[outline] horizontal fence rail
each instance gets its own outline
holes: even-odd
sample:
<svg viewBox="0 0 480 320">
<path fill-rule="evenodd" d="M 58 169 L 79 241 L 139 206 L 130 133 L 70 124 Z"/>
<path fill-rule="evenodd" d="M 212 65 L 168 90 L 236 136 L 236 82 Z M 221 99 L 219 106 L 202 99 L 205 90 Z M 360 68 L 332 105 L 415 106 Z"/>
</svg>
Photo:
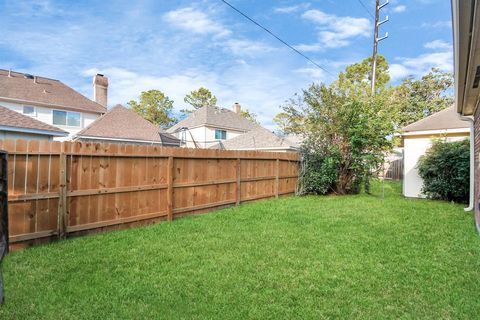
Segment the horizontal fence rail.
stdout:
<svg viewBox="0 0 480 320">
<path fill-rule="evenodd" d="M 234 151 L 199 149 L 169 148 L 141 145 L 12 140 L 0 140 L 0 150 L 8 151 L 8 195 L 10 244 L 21 246 L 30 241 L 47 241 L 52 238 L 62 238 L 75 233 L 101 230 L 105 228 L 126 226 L 163 220 L 172 220 L 177 215 L 205 211 L 242 202 L 294 193 L 298 176 L 298 154 L 249 151 Z"/>
</svg>

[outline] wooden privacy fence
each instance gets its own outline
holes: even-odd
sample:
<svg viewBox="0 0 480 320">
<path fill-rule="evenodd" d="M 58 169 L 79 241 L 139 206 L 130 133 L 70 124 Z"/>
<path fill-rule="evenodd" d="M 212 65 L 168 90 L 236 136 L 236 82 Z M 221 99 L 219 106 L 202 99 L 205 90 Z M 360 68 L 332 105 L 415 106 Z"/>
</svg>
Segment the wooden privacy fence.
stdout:
<svg viewBox="0 0 480 320">
<path fill-rule="evenodd" d="M 298 155 L 294 153 L 274 153 L 268 152 L 170 148 L 122 144 L 102 144 L 79 142 L 63 142 L 8 140 L 0 140 L 0 149 L 8 151 L 8 193 L 10 242 L 12 246 L 35 240 L 44 241 L 55 236 L 61 238 L 70 234 L 108 227 L 117 227 L 166 219 L 172 220 L 175 216 L 193 212 L 206 211 L 223 206 L 237 204 L 246 201 L 294 193 L 298 174 Z"/>
<path fill-rule="evenodd" d="M 398 159 L 390 161 L 387 165 L 386 163 L 385 177 L 386 179 L 399 180 L 403 180 L 403 159 Z"/>
</svg>

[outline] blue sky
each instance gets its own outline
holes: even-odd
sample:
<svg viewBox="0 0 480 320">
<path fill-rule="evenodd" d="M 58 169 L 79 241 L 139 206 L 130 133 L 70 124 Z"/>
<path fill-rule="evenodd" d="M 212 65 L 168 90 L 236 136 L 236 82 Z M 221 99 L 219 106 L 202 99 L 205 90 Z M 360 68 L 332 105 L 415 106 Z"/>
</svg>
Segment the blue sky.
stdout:
<svg viewBox="0 0 480 320">
<path fill-rule="evenodd" d="M 202 86 L 209 88 L 218 97 L 220 106 L 229 107 L 236 102 L 256 113 L 261 123 L 273 129 L 272 117 L 280 111 L 279 105 L 312 82 L 331 82 L 332 76 L 315 67 L 218 0 L 176 1 L 58 1 L 51 0 L 0 1 L 0 31 L 0 67 L 58 79 L 73 87 L 88 97 L 92 95 L 91 79 L 96 72 L 104 73 L 110 79 L 109 106 L 137 98 L 142 90 L 161 89 L 174 101 L 177 111 L 184 107 L 183 98 L 188 92 Z M 373 20 L 357 0 L 334 1 L 242 0 L 230 0 L 232 4 L 269 28 L 335 75 L 347 65 L 371 55 Z M 409 75 L 419 77 L 434 66 L 451 72 L 452 64 L 450 0 L 392 0 L 381 15 L 389 15 L 391 21 L 381 27 L 381 34 L 389 31 L 390 38 L 380 44 L 379 52 L 386 56 L 391 66 L 392 82 L 397 82 Z M 362 0 L 373 11 L 374 0 Z"/>
</svg>

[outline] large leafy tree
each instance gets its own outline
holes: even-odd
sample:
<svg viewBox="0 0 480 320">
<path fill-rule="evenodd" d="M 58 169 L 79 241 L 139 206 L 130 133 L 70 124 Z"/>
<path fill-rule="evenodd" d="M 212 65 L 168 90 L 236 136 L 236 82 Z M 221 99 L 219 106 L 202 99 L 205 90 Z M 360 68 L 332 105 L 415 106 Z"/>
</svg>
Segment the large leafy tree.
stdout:
<svg viewBox="0 0 480 320">
<path fill-rule="evenodd" d="M 184 102 L 188 104 L 193 108 L 186 109 L 180 110 L 184 113 L 187 114 L 192 112 L 202 107 L 207 106 L 214 106 L 217 104 L 217 100 L 216 96 L 212 94 L 212 93 L 208 88 L 200 87 L 199 89 L 192 91 L 184 97 Z"/>
<path fill-rule="evenodd" d="M 344 72 L 340 73 L 337 80 L 333 82 L 331 88 L 340 95 L 347 97 L 355 98 L 356 100 L 365 101 L 371 98 L 371 88 L 370 84 L 371 74 L 371 58 L 367 58 L 360 62 L 347 66 Z M 281 106 L 282 110 L 273 120 L 277 125 L 282 133 L 301 133 L 307 130 L 306 120 L 305 115 L 302 111 L 304 104 L 303 97 L 305 96 L 296 94 L 292 98 L 288 100 Z M 384 96 L 388 95 L 388 90 L 386 90 L 386 86 L 390 79 L 388 71 L 388 63 L 384 57 L 380 55 L 377 57 L 376 80 L 376 94 Z"/>
<path fill-rule="evenodd" d="M 169 99 L 169 97 L 159 90 L 149 90 L 141 92 L 139 101 L 132 100 L 128 102 L 128 105 L 137 113 L 147 120 L 163 128 L 167 128 L 175 124 L 178 120 L 172 115 L 173 107 L 173 101 Z"/>
<path fill-rule="evenodd" d="M 301 176 L 301 186 L 304 193 L 324 194 L 332 192 L 340 194 L 354 193 L 359 191 L 361 183 L 365 182 L 367 186 L 372 172 L 379 168 L 383 161 L 384 154 L 393 147 L 393 140 L 388 138 L 394 131 L 395 126 L 391 116 L 391 110 L 383 107 L 389 97 L 386 85 L 389 80 L 388 71 L 388 63 L 382 58 L 379 62 L 377 94 L 372 97 L 369 79 L 369 59 L 350 66 L 340 73 L 337 80 L 328 85 L 322 84 L 313 84 L 299 96 L 292 99 L 288 105 L 283 108 L 284 113 L 283 118 L 287 120 L 287 132 L 295 132 L 302 133 L 306 138 L 302 147 L 302 153 L 304 161 L 304 169 Z"/>
<path fill-rule="evenodd" d="M 396 111 L 395 113 L 397 126 L 400 128 L 448 107 L 452 105 L 453 99 L 449 92 L 453 85 L 453 77 L 451 73 L 444 72 L 438 69 L 434 68 L 420 79 L 416 80 L 412 77 L 405 78 L 402 83 L 393 89 L 390 104 Z"/>
</svg>

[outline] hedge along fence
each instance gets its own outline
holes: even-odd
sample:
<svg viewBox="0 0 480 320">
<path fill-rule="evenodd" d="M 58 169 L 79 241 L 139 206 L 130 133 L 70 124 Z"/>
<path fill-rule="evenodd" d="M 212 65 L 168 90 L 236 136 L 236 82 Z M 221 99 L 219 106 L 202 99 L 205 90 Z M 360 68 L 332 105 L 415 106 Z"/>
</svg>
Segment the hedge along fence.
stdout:
<svg viewBox="0 0 480 320">
<path fill-rule="evenodd" d="M 188 213 L 202 212 L 246 201 L 294 193 L 298 174 L 299 155 L 295 153 L 274 153 L 268 152 L 170 148 L 122 144 L 102 144 L 79 142 L 56 142 L 44 141 L 0 140 L 0 149 L 8 151 L 8 193 L 10 245 L 13 249 L 32 243 L 48 241 L 53 238 L 62 238 L 68 235 L 126 227 L 168 219 Z"/>
</svg>

